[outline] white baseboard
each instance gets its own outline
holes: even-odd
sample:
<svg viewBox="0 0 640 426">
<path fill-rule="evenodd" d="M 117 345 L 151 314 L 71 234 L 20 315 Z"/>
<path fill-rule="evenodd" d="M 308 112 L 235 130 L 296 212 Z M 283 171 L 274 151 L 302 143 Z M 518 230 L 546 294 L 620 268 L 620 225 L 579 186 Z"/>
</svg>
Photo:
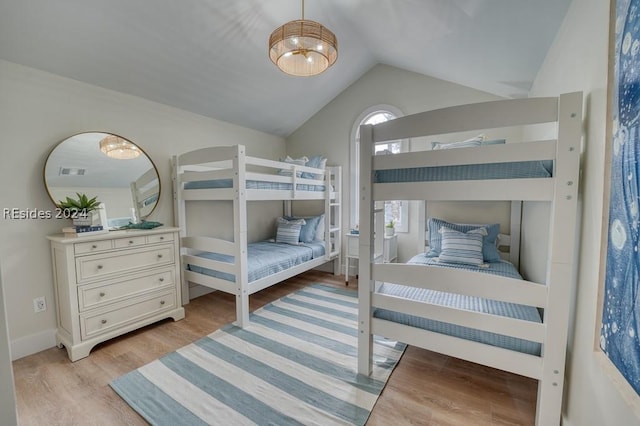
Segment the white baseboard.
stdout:
<svg viewBox="0 0 640 426">
<path fill-rule="evenodd" d="M 56 329 L 51 329 L 12 340 L 10 343 L 11 359 L 14 360 L 31 355 L 56 346 Z"/>
</svg>

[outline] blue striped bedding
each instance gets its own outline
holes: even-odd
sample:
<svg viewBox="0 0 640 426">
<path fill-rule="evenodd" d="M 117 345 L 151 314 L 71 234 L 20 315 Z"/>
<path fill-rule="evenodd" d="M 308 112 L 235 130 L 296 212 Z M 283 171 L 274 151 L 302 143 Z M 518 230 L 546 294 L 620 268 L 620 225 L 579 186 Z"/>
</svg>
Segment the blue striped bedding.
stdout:
<svg viewBox="0 0 640 426">
<path fill-rule="evenodd" d="M 212 189 L 233 188 L 233 179 L 216 179 L 214 180 L 210 180 L 187 182 L 184 187 L 186 189 Z M 293 184 L 289 183 L 246 180 L 246 189 L 273 190 L 290 190 L 293 188 Z M 296 190 L 301 191 L 306 191 L 321 192 L 325 190 L 325 185 L 296 184 Z"/>
<path fill-rule="evenodd" d="M 552 161 L 525 161 L 521 162 L 499 163 L 428 167 L 382 170 L 376 170 L 373 183 L 387 183 L 433 181 L 470 180 L 499 179 L 534 178 L 542 178 L 551 177 L 553 168 Z"/>
<path fill-rule="evenodd" d="M 279 243 L 268 241 L 262 241 L 248 244 L 247 252 L 248 266 L 247 264 L 248 276 L 248 281 L 251 282 L 277 273 L 324 255 L 324 242 L 301 243 L 300 245 L 294 245 Z M 235 282 L 235 275 L 194 265 L 187 265 L 186 269 L 199 273 L 229 281 Z M 234 256 L 207 252 L 198 255 L 208 259 L 229 263 L 234 262 Z"/>
<path fill-rule="evenodd" d="M 481 298 L 412 287 L 389 283 L 384 283 L 379 290 L 379 293 L 472 311 L 481 312 L 540 323 L 541 319 L 537 309 L 533 307 Z M 540 355 L 541 346 L 539 343 L 433 320 L 383 309 L 375 309 L 374 317 L 461 338 L 504 348 L 533 355 Z M 513 265 L 508 262 L 504 261 L 490 263 L 488 268 L 458 265 L 448 265 L 444 266 L 432 258 L 426 257 L 424 253 L 413 257 L 408 263 L 471 270 L 514 278 L 522 279 Z"/>
</svg>

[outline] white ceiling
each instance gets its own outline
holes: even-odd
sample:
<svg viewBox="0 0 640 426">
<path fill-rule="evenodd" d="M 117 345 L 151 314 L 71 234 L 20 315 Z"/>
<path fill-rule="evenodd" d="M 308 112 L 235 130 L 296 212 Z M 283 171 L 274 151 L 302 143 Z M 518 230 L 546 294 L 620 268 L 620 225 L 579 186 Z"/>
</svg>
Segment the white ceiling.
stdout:
<svg viewBox="0 0 640 426">
<path fill-rule="evenodd" d="M 301 1 L 294 0 L 1 0 L 0 5 L 0 58 L 93 84 L 280 136 L 287 136 L 373 66 L 382 63 L 451 81 L 506 97 L 525 97 L 566 12 L 571 0 L 306 0 L 304 17 L 320 22 L 336 34 L 339 45 L 338 62 L 325 73 L 311 78 L 290 77 L 277 70 L 267 56 L 267 44 L 270 32 L 287 21 L 301 18 Z"/>
</svg>

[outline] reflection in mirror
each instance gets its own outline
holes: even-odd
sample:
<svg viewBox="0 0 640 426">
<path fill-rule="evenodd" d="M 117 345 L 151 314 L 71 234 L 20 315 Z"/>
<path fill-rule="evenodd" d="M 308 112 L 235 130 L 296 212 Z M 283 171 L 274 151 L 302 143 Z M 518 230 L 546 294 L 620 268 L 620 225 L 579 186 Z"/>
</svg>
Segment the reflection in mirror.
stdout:
<svg viewBox="0 0 640 426">
<path fill-rule="evenodd" d="M 44 176 L 45 184 L 50 197 L 56 205 L 67 197 L 76 198 L 76 193 L 86 194 L 89 198 L 96 196 L 105 206 L 109 227 L 116 227 L 145 219 L 153 210 L 157 204 L 160 193 L 160 182 L 156 168 L 148 156 L 134 143 L 119 136 L 105 133 L 91 132 L 75 135 L 59 143 L 50 153 L 45 163 Z"/>
</svg>

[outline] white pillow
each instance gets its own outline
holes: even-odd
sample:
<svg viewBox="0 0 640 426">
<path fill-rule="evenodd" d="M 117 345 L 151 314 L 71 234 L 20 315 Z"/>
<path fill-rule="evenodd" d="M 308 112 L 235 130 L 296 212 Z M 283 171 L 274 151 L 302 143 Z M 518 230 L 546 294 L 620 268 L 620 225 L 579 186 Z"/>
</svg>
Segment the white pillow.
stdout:
<svg viewBox="0 0 640 426">
<path fill-rule="evenodd" d="M 297 165 L 300 166 L 305 166 L 309 159 L 305 156 L 302 157 L 297 159 L 294 159 L 289 156 L 285 157 L 287 158 L 281 159 L 279 160 L 286 163 Z M 286 176 L 292 176 L 292 170 L 284 169 L 279 169 L 278 174 Z M 301 177 L 302 173 L 303 172 L 296 172 L 296 177 Z"/>
<path fill-rule="evenodd" d="M 432 150 L 450 149 L 481 146 L 482 142 L 485 138 L 485 134 L 481 134 L 477 136 L 463 141 L 448 143 L 432 142 Z"/>
</svg>

